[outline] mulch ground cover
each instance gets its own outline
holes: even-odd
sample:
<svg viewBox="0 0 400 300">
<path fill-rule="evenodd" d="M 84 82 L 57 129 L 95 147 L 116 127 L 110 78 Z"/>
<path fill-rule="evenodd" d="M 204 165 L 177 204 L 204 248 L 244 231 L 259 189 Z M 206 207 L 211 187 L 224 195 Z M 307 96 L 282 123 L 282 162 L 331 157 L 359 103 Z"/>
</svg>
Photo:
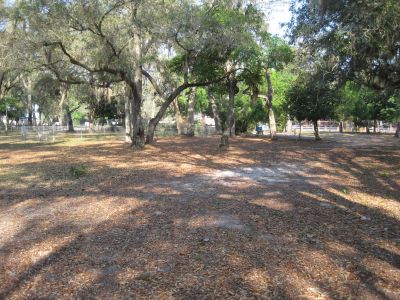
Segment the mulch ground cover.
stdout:
<svg viewBox="0 0 400 300">
<path fill-rule="evenodd" d="M 162 138 L 142 151 L 134 151 L 116 139 L 90 140 L 74 138 L 52 143 L 0 142 L 0 299 L 277 299 L 400 299 L 400 141 L 389 136 L 368 135 L 332 135 L 319 142 L 308 139 L 299 140 L 283 137 L 274 142 L 262 137 L 235 137 L 228 152 L 218 150 L 218 137 L 196 138 L 175 137 Z"/>
</svg>

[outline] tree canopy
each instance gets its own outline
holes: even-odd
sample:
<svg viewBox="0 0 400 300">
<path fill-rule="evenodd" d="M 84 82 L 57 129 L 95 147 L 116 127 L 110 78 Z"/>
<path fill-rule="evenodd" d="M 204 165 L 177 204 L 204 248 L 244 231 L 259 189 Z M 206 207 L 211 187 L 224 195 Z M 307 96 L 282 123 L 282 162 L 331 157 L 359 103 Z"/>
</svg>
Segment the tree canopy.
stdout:
<svg viewBox="0 0 400 300">
<path fill-rule="evenodd" d="M 62 121 L 72 132 L 74 120 L 88 120 L 90 124 L 95 119 L 116 118 L 125 120 L 125 137 L 136 149 L 153 142 L 156 129 L 161 120 L 173 110 L 176 118 L 187 116 L 188 127 L 193 128 L 194 112 L 212 115 L 216 123 L 216 131 L 227 136 L 252 130 L 258 123 L 268 122 L 271 138 L 276 139 L 278 130 L 283 130 L 290 119 L 313 121 L 323 118 L 354 122 L 355 126 L 367 126 L 378 121 L 397 122 L 399 118 L 400 70 L 400 56 L 399 31 L 400 9 L 395 0 L 371 1 L 364 0 L 356 1 L 310 0 L 292 1 L 292 19 L 288 26 L 288 35 L 291 43 L 270 33 L 266 14 L 280 1 L 210 0 L 199 1 L 193 0 L 75 0 L 71 1 L 19 0 L 11 2 L 0 1 L 0 101 L 2 106 L 19 99 L 18 109 L 25 110 L 30 124 L 34 123 L 35 113 L 39 113 L 41 122 Z"/>
</svg>

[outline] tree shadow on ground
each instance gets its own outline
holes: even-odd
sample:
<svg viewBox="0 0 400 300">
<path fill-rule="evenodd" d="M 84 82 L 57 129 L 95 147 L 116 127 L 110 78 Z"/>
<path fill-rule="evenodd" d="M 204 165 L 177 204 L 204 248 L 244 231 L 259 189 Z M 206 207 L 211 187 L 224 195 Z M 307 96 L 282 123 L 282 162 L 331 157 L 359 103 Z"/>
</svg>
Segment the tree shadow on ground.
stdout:
<svg viewBox="0 0 400 300">
<path fill-rule="evenodd" d="M 2 195 L 0 266 L 0 298 L 169 298 L 300 298 L 370 298 L 393 299 L 400 295 L 400 267 L 398 195 L 393 189 L 398 180 L 378 177 L 360 159 L 399 165 L 398 148 L 392 149 L 389 158 L 381 157 L 379 150 L 372 152 L 354 148 L 344 152 L 340 145 L 318 143 L 318 150 L 313 149 L 314 143 L 285 141 L 273 144 L 262 140 L 240 139 L 233 142 L 232 150 L 222 155 L 213 147 L 214 139 L 200 139 L 194 146 L 191 140 L 167 139 L 143 152 L 130 152 L 123 146 L 113 144 L 76 147 L 68 154 L 69 160 L 56 160 L 57 170 L 79 159 L 86 164 L 91 172 L 79 179 L 60 180 L 45 166 L 49 159 L 27 163 L 20 161 L 17 167 L 23 174 L 32 169 L 42 169 L 34 179 L 35 187 L 9 187 Z M 275 171 L 275 180 L 253 176 L 253 170 Z M 56 186 L 40 186 L 48 177 L 64 184 Z M 357 195 L 361 192 L 369 197 L 364 204 Z M 393 211 L 383 205 L 380 197 L 391 203 Z"/>
</svg>

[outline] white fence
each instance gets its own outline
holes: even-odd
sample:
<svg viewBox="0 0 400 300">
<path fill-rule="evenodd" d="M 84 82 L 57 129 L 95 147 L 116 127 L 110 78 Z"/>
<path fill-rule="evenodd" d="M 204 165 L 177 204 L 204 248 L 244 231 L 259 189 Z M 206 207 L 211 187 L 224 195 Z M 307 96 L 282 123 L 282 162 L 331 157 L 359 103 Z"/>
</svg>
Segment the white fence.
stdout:
<svg viewBox="0 0 400 300">
<path fill-rule="evenodd" d="M 54 142 L 58 134 L 64 133 L 68 133 L 68 126 L 52 125 L 41 125 L 37 126 L 19 125 L 10 125 L 7 130 L 9 135 L 18 136 L 24 140 L 33 140 Z M 111 134 L 123 137 L 125 136 L 125 128 L 121 126 L 103 125 L 94 125 L 90 126 L 78 125 L 74 127 L 74 132 L 77 137 L 82 137 L 92 135 L 102 135 Z M 155 134 L 157 136 L 174 136 L 178 134 L 175 124 L 158 124 Z M 195 127 L 195 136 L 208 136 L 216 133 L 215 126 L 208 125 L 204 125 L 197 123 Z M 5 134 L 5 127 L 0 125 L 0 135 Z"/>
<path fill-rule="evenodd" d="M 20 136 L 23 140 L 55 141 L 57 134 L 68 132 L 68 126 L 52 125 L 53 126 L 47 125 L 31 126 L 25 125 L 10 125 L 8 128 L 8 135 Z M 73 127 L 76 135 L 82 137 L 85 135 L 101 135 L 112 134 L 124 136 L 125 129 L 121 126 L 103 125 L 88 126 L 78 125 Z M 178 135 L 175 123 L 169 124 L 158 124 L 155 134 L 157 136 L 174 136 Z M 195 130 L 195 136 L 211 136 L 216 134 L 215 126 L 209 125 L 204 125 L 200 123 L 196 123 Z M 339 133 L 339 126 L 328 124 L 329 125 L 319 124 L 319 131 L 323 133 Z M 383 133 L 394 134 L 396 130 L 395 126 L 383 125 L 385 126 L 376 126 L 376 133 Z M 367 132 L 365 127 L 357 129 L 356 131 L 353 126 L 345 124 L 344 128 L 344 132 Z M 301 125 L 301 133 L 312 133 L 314 129 L 313 125 L 309 123 Z M 293 124 L 291 133 L 287 133 L 296 135 L 300 133 L 300 124 Z M 263 134 L 269 134 L 269 129 L 268 125 L 262 125 L 262 130 Z M 5 134 L 5 127 L 0 125 L 0 135 Z M 370 128 L 370 132 L 373 133 L 373 128 Z M 255 128 L 253 133 L 256 133 Z"/>
<path fill-rule="evenodd" d="M 44 141 L 54 140 L 57 134 L 64 133 L 68 132 L 68 126 L 52 125 L 40 125 L 36 126 L 20 125 L 9 125 L 7 129 L 7 134 L 12 135 L 17 135 L 24 139 L 31 139 L 35 140 Z M 85 134 L 89 133 L 98 134 L 103 134 L 122 131 L 119 126 L 113 126 L 107 125 L 103 126 L 99 125 L 89 127 L 87 126 L 77 125 L 79 126 L 74 126 L 74 132 L 78 134 Z M 0 134 L 6 134 L 5 126 L 0 126 Z"/>
<path fill-rule="evenodd" d="M 395 133 L 396 129 L 397 128 L 393 125 L 380 125 L 375 128 L 376 132 L 379 133 Z M 340 132 L 340 130 L 339 126 L 331 125 L 320 125 L 318 126 L 319 132 L 330 132 L 334 133 L 336 132 Z M 356 129 L 354 126 L 352 126 L 346 125 L 348 126 L 344 126 L 344 132 L 366 132 L 366 127 L 360 127 Z M 314 126 L 312 125 L 307 124 L 305 125 L 301 125 L 301 131 L 304 132 L 310 132 L 314 131 Z M 295 132 L 293 133 L 298 133 L 300 129 L 300 125 L 293 125 L 291 129 Z M 373 127 L 369 127 L 370 132 L 371 132 L 375 131 Z"/>
</svg>

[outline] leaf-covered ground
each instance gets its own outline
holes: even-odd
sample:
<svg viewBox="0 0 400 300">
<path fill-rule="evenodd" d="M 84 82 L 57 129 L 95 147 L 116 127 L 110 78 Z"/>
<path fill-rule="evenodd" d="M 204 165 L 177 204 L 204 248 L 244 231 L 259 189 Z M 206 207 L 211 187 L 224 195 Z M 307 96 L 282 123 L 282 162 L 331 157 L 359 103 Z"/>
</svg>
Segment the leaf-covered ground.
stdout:
<svg viewBox="0 0 400 300">
<path fill-rule="evenodd" d="M 389 136 L 333 135 L 320 142 L 282 138 L 275 142 L 260 138 L 235 138 L 228 153 L 217 150 L 218 138 L 164 138 L 140 152 L 134 152 L 118 140 L 64 139 L 51 144 L 19 142 L 10 138 L 0 140 L 0 299 L 269 299 L 400 299 L 400 141 Z"/>
</svg>

